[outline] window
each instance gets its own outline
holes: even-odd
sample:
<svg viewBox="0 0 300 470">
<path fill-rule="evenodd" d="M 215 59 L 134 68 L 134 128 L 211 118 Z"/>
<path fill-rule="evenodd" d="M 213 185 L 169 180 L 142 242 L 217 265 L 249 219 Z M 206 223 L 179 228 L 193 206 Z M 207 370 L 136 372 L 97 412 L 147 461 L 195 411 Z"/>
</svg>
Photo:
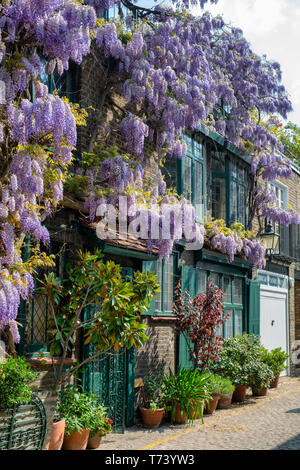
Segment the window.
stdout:
<svg viewBox="0 0 300 470">
<path fill-rule="evenodd" d="M 246 225 L 246 215 L 247 193 L 247 176 L 245 168 L 237 161 L 230 161 L 229 166 L 229 191 L 230 195 L 229 202 L 229 224 L 230 226 L 234 223 L 238 222 L 243 224 L 244 228 Z"/>
<path fill-rule="evenodd" d="M 174 257 L 172 254 L 167 261 L 163 260 L 157 260 L 156 265 L 157 280 L 160 285 L 160 293 L 157 293 L 156 299 L 155 306 L 156 311 L 160 313 L 170 313 L 172 310 L 173 299 L 174 287 Z"/>
<path fill-rule="evenodd" d="M 243 280 L 242 278 L 227 276 L 223 276 L 222 283 L 223 284 L 222 289 L 225 294 L 224 299 L 224 314 L 230 313 L 229 317 L 226 321 L 223 328 L 224 328 L 223 335 L 226 338 L 243 334 Z"/>
<path fill-rule="evenodd" d="M 224 315 L 230 312 L 230 316 L 222 327 L 217 328 L 217 334 L 226 338 L 238 335 L 243 333 L 244 303 L 245 301 L 243 292 L 244 282 L 243 277 L 239 277 L 235 275 L 229 275 L 218 272 L 202 270 L 198 268 L 198 293 L 202 293 L 206 291 L 207 282 L 212 282 L 222 290 L 224 294 L 224 307 L 223 305 Z"/>
<path fill-rule="evenodd" d="M 203 221 L 205 213 L 205 203 L 204 199 L 205 189 L 204 159 L 205 155 L 205 150 L 203 141 L 197 137 L 193 137 L 185 134 L 184 138 L 187 145 L 187 155 L 179 161 L 180 173 L 178 188 L 179 193 L 183 195 L 195 206 L 196 214 L 196 220 Z"/>
<path fill-rule="evenodd" d="M 226 221 L 227 226 L 231 226 L 234 222 L 239 222 L 246 226 L 247 189 L 247 170 L 245 164 L 237 158 L 230 154 L 219 146 L 211 144 L 209 146 L 209 157 L 211 168 L 211 210 L 213 219 L 222 219 Z"/>
<path fill-rule="evenodd" d="M 279 243 L 279 250 L 273 254 L 278 254 L 289 257 L 289 256 L 293 256 L 292 244 L 290 241 L 290 228 L 278 223 L 274 223 L 273 227 L 276 233 L 280 234 Z M 285 210 L 288 204 L 288 188 L 284 185 L 278 182 L 269 183 L 269 190 L 273 189 L 276 197 L 275 206 L 280 209 Z M 267 227 L 268 221 L 267 219 L 265 222 Z"/>
</svg>

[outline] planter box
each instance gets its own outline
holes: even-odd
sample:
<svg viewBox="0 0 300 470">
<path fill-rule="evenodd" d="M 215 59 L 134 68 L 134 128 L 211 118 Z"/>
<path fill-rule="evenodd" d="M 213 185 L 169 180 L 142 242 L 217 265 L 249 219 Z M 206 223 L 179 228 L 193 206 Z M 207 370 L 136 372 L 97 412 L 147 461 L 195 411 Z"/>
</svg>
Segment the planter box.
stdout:
<svg viewBox="0 0 300 470">
<path fill-rule="evenodd" d="M 0 408 L 0 450 L 38 450 L 42 449 L 45 437 L 47 420 L 44 406 L 38 396 L 34 396 L 29 404 L 7 409 Z"/>
</svg>

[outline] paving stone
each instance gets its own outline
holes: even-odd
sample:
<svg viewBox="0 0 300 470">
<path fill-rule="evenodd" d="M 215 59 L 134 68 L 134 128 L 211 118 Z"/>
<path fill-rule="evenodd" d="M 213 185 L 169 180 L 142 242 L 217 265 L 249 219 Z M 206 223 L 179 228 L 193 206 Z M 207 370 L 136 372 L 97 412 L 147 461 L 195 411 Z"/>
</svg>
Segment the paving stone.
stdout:
<svg viewBox="0 0 300 470">
<path fill-rule="evenodd" d="M 166 424 L 157 429 L 147 429 L 137 426 L 130 428 L 123 434 L 110 434 L 104 438 L 98 450 L 195 450 L 218 449 L 239 450 L 248 449 L 252 450 L 283 449 L 300 450 L 300 378 L 282 378 L 278 388 L 269 390 L 266 397 L 253 398 L 250 394 L 244 404 L 233 404 L 229 410 L 217 410 L 212 416 L 204 417 L 204 425 L 198 420 L 191 425 L 183 425 L 177 426 Z"/>
</svg>

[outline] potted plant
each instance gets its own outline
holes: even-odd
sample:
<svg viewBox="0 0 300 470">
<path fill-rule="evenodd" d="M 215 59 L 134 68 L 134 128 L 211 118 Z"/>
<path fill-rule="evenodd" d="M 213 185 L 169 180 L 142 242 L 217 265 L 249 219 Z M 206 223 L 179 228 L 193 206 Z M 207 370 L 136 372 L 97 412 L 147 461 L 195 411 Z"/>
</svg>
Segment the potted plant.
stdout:
<svg viewBox="0 0 300 470">
<path fill-rule="evenodd" d="M 225 409 L 229 407 L 231 405 L 233 393 L 235 389 L 235 388 L 230 379 L 221 377 L 222 381 L 220 384 L 220 396 L 217 407 L 219 409 Z"/>
<path fill-rule="evenodd" d="M 163 407 L 162 384 L 162 376 L 155 377 L 150 375 L 151 376 L 146 376 L 143 380 L 143 386 L 142 391 L 144 403 L 144 407 L 140 407 L 142 418 L 144 425 L 151 428 L 159 426 L 161 422 L 165 412 L 165 408 Z"/>
<path fill-rule="evenodd" d="M 91 418 L 90 423 L 90 432 L 88 441 L 87 448 L 94 449 L 98 448 L 101 442 L 102 438 L 110 432 L 112 428 L 113 421 L 107 417 L 106 409 L 103 404 L 93 410 L 94 414 Z"/>
<path fill-rule="evenodd" d="M 217 407 L 218 402 L 221 395 L 221 383 L 223 379 L 219 376 L 218 375 L 210 374 L 209 377 L 208 388 L 211 395 L 211 399 L 207 402 L 204 408 L 204 414 L 213 414 Z"/>
<path fill-rule="evenodd" d="M 197 369 L 191 370 L 192 369 L 179 368 L 176 375 L 169 368 L 169 374 L 163 377 L 162 385 L 162 389 L 166 410 L 170 411 L 171 421 L 181 425 L 191 421 L 192 423 L 195 418 L 199 418 L 203 421 L 203 406 L 211 399 L 211 395 L 209 391 L 208 385 L 210 374 L 208 373 L 200 374 Z"/>
<path fill-rule="evenodd" d="M 253 396 L 265 396 L 267 393 L 267 389 L 270 383 L 274 378 L 273 372 L 269 366 L 260 360 L 257 360 L 252 362 L 249 366 L 249 384 L 252 388 Z"/>
<path fill-rule="evenodd" d="M 245 334 L 241 336 L 239 335 L 233 338 L 230 338 L 224 341 L 223 348 L 219 360 L 214 363 L 211 367 L 213 371 L 224 377 L 229 378 L 235 387 L 232 398 L 232 401 L 237 402 L 244 402 L 246 395 L 247 387 L 250 386 L 249 381 L 249 365 L 252 361 L 259 360 L 261 353 L 261 345 L 259 336 Z"/>
<path fill-rule="evenodd" d="M 95 413 L 94 412 L 95 407 L 93 403 L 96 397 L 92 396 L 88 396 L 86 392 L 81 392 L 76 388 L 70 385 L 59 393 L 59 401 L 57 411 L 65 420 L 66 425 L 63 446 L 63 450 L 85 450 L 87 446 L 90 430 L 93 425 L 93 421 Z"/>
<path fill-rule="evenodd" d="M 287 368 L 286 361 L 288 359 L 289 355 L 284 351 L 280 348 L 276 348 L 270 351 L 264 348 L 263 347 L 262 355 L 262 359 L 264 363 L 268 365 L 271 369 L 274 375 L 274 379 L 270 383 L 270 388 L 277 388 L 279 380 L 280 374 L 283 370 Z"/>
<path fill-rule="evenodd" d="M 63 443 L 64 438 L 65 426 L 66 422 L 65 421 L 62 417 L 55 413 L 54 417 L 51 430 L 50 441 L 48 446 L 48 450 L 61 450 Z"/>
</svg>

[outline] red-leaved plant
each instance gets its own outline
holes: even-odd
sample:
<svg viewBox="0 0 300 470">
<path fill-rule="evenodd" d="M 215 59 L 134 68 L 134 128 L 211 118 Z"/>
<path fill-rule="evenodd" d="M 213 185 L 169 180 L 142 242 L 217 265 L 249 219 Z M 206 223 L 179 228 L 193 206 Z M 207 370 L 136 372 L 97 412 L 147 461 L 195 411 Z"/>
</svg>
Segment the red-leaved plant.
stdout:
<svg viewBox="0 0 300 470">
<path fill-rule="evenodd" d="M 211 282 L 207 285 L 206 293 L 202 293 L 192 297 L 187 289 L 182 291 L 180 281 L 175 290 L 176 300 L 173 306 L 173 312 L 176 316 L 176 323 L 177 331 L 183 334 L 186 340 L 191 360 L 195 368 L 206 369 L 209 363 L 218 359 L 223 346 L 223 337 L 217 334 L 217 329 L 221 327 L 231 314 L 223 315 L 223 301 L 224 293 L 216 286 Z"/>
</svg>

